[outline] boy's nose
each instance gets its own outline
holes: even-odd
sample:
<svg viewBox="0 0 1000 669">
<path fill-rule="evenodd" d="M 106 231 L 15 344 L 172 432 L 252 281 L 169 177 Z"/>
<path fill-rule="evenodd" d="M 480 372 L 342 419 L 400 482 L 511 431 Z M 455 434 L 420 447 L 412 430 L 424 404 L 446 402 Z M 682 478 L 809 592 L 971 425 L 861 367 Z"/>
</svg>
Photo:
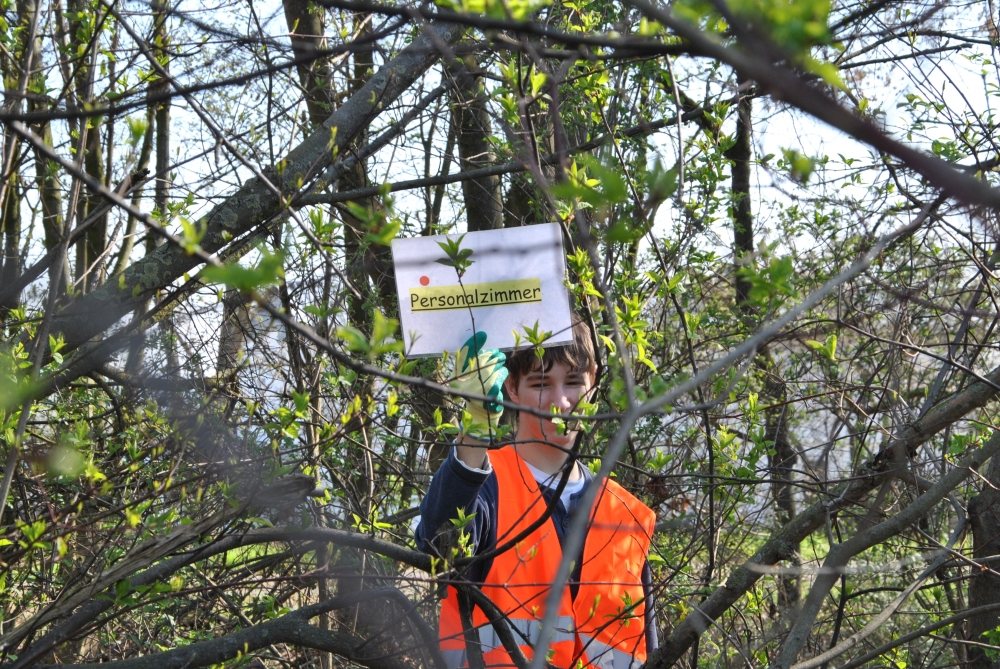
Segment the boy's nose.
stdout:
<svg viewBox="0 0 1000 669">
<path fill-rule="evenodd" d="M 559 411 L 567 412 L 569 411 L 574 407 L 574 402 L 568 397 L 568 393 L 561 389 L 558 390 L 557 397 L 555 404 Z"/>
</svg>

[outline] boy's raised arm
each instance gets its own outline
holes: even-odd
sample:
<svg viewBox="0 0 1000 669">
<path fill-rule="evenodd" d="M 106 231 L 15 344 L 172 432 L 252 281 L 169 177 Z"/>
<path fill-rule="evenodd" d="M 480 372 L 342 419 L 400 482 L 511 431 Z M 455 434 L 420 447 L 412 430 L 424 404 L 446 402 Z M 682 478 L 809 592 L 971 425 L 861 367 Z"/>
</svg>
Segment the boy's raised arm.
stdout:
<svg viewBox="0 0 1000 669">
<path fill-rule="evenodd" d="M 492 400 L 466 400 L 460 421 L 461 431 L 448 457 L 434 476 L 421 505 L 421 521 L 416 534 L 418 547 L 425 552 L 437 552 L 443 549 L 439 537 L 452 534 L 451 530 L 462 527 L 478 553 L 488 541 L 488 533 L 496 514 L 496 484 L 482 491 L 492 472 L 487 454 L 487 447 L 496 437 L 499 419 L 503 412 L 503 384 L 507 377 L 506 356 L 497 349 L 483 349 L 487 336 L 485 332 L 477 332 L 465 343 L 456 356 L 454 378 L 449 385 L 460 392 L 484 395 Z"/>
<path fill-rule="evenodd" d="M 417 547 L 426 553 L 437 554 L 444 548 L 438 538 L 453 534 L 461 525 L 476 553 L 485 548 L 496 507 L 496 491 L 486 485 L 492 471 L 486 459 L 485 470 L 468 466 L 457 457 L 454 447 L 434 476 L 421 505 L 421 520 L 416 531 Z M 473 449 L 484 454 L 486 449 Z"/>
</svg>

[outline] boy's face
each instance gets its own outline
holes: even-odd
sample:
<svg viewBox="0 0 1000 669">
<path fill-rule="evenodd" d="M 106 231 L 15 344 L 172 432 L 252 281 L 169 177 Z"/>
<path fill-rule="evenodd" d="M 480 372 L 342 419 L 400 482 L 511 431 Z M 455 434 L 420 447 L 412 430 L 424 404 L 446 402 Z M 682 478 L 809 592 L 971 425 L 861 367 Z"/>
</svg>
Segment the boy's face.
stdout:
<svg viewBox="0 0 1000 669">
<path fill-rule="evenodd" d="M 574 370 L 564 363 L 555 362 L 548 371 L 543 371 L 540 360 L 530 372 L 521 377 L 515 384 L 509 379 L 506 385 L 511 400 L 519 404 L 545 411 L 553 411 L 567 414 L 575 410 L 581 400 L 587 400 L 595 380 L 596 369 L 584 371 Z M 518 414 L 518 425 L 517 440 L 544 442 L 567 448 L 573 443 L 577 431 L 567 430 L 563 435 L 550 420 L 523 411 Z"/>
</svg>

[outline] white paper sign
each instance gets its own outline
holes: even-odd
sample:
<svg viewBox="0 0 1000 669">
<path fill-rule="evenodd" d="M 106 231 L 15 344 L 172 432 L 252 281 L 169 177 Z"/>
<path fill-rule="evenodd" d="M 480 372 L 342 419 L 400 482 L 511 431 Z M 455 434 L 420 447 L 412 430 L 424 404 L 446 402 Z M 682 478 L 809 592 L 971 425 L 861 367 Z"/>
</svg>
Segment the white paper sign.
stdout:
<svg viewBox="0 0 1000 669">
<path fill-rule="evenodd" d="M 559 224 L 552 223 L 488 231 L 466 233 L 460 248 L 472 250 L 471 265 L 460 279 L 455 268 L 435 262 L 448 256 L 438 243 L 449 239 L 456 240 L 462 235 L 432 236 L 392 240 L 392 249 L 400 308 L 401 325 L 407 357 L 437 356 L 446 351 L 454 353 L 477 331 L 487 332 L 486 347 L 509 350 L 515 347 L 515 331 L 521 335 L 521 346 L 529 346 L 524 333 L 525 327 L 552 332 L 545 346 L 571 343 L 573 339 L 569 295 L 564 283 L 565 258 Z"/>
</svg>

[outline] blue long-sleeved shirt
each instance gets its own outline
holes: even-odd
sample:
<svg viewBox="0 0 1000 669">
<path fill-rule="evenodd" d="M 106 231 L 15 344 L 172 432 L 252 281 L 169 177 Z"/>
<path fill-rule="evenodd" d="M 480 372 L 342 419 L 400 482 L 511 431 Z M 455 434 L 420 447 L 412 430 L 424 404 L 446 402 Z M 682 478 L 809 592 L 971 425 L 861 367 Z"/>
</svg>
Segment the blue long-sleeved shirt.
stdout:
<svg viewBox="0 0 1000 669">
<path fill-rule="evenodd" d="M 428 490 L 421 504 L 421 520 L 416 531 L 418 549 L 431 554 L 435 553 L 433 539 L 444 529 L 453 528 L 451 520 L 457 518 L 457 510 L 462 509 L 467 516 L 473 516 L 464 529 L 477 555 L 494 549 L 497 544 L 496 531 L 499 490 L 497 478 L 493 472 L 470 469 L 458 460 L 454 447 L 433 477 Z M 647 560 L 643 566 L 641 577 L 646 604 L 645 613 L 646 646 L 648 652 L 658 647 L 658 642 L 652 586 L 651 571 Z M 586 483 L 582 489 L 570 497 L 570 508 L 566 509 L 561 500 L 556 503 L 551 518 L 561 545 L 571 520 L 587 485 L 592 482 L 593 476 L 586 467 L 581 467 Z M 492 565 L 492 559 L 472 564 L 468 576 L 470 581 L 483 583 Z M 578 587 L 582 559 L 577 559 L 570 581 L 571 596 L 575 597 Z M 551 504 L 556 490 L 539 485 L 545 502 Z"/>
</svg>

